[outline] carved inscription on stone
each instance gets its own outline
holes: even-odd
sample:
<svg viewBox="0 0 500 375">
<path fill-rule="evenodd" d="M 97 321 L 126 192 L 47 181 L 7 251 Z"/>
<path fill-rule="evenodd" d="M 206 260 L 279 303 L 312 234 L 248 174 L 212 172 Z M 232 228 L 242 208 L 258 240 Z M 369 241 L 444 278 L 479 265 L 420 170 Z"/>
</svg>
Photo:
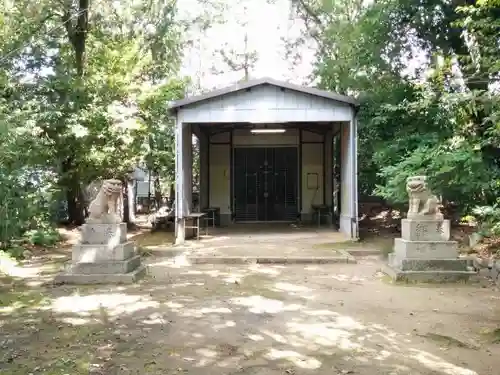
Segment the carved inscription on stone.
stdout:
<svg viewBox="0 0 500 375">
<path fill-rule="evenodd" d="M 416 240 L 419 240 L 426 237 L 429 231 L 427 225 L 423 223 L 417 223 L 415 227 L 415 232 Z"/>
</svg>

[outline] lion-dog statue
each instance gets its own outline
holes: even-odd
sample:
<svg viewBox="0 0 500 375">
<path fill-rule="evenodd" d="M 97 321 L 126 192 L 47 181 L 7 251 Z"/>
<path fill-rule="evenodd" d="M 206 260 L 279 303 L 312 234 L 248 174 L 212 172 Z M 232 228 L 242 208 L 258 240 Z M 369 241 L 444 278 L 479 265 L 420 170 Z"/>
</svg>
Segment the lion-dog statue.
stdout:
<svg viewBox="0 0 500 375">
<path fill-rule="evenodd" d="M 409 195 L 409 209 L 407 214 L 407 218 L 427 216 L 427 217 L 431 216 L 437 219 L 442 219 L 443 217 L 440 210 L 441 201 L 429 190 L 427 183 L 427 176 L 412 176 L 407 178 L 406 185 L 406 189 Z"/>
<path fill-rule="evenodd" d="M 89 223 L 121 223 L 121 217 L 119 213 L 122 196 L 122 181 L 115 179 L 108 179 L 104 180 L 98 193 L 94 200 L 89 204 L 89 215 L 87 221 Z"/>
</svg>

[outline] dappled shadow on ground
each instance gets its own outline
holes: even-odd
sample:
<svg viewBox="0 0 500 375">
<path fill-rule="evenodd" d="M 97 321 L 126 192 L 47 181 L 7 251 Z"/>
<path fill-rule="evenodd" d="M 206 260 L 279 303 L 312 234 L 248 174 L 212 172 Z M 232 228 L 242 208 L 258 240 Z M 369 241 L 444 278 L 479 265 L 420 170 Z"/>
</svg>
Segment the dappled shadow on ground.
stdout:
<svg viewBox="0 0 500 375">
<path fill-rule="evenodd" d="M 491 321 L 492 311 L 483 312 L 478 303 L 466 309 L 460 305 L 466 296 L 459 288 L 433 289 L 404 288 L 395 293 L 396 287 L 383 284 L 370 273 L 358 274 L 353 268 L 270 266 L 251 265 L 246 267 L 211 266 L 166 268 L 151 279 L 129 286 L 99 287 L 71 287 L 67 286 L 28 288 L 22 285 L 9 288 L 2 293 L 0 317 L 2 331 L 0 369 L 3 374 L 89 374 L 89 368 L 96 374 L 313 374 L 359 374 L 363 375 L 392 374 L 441 374 L 454 375 L 493 374 L 494 355 L 500 354 L 495 346 L 483 347 L 464 339 L 458 344 L 433 342 L 414 333 L 432 329 L 439 332 L 439 324 L 457 327 L 466 322 L 482 319 L 484 326 L 494 326 L 497 322 Z M 434 299 L 431 305 L 439 309 L 432 321 L 415 321 L 429 306 L 420 306 L 417 296 L 425 294 Z M 490 301 L 488 291 L 469 289 L 483 304 Z"/>
</svg>

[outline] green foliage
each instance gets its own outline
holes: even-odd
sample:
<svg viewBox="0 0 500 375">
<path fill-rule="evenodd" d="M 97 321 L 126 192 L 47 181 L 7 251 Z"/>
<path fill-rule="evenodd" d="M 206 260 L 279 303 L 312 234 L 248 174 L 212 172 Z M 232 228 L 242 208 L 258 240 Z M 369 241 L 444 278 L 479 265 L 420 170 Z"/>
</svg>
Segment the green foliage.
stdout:
<svg viewBox="0 0 500 375">
<path fill-rule="evenodd" d="M 168 114 L 165 104 L 182 96 L 187 82 L 178 80 L 158 85 L 149 90 L 145 90 L 138 98 L 139 116 L 141 122 L 148 132 L 146 151 L 144 157 L 145 163 L 149 170 L 156 172 L 159 176 L 164 178 L 168 181 L 174 181 L 175 175 L 175 146 L 173 141 L 175 140 L 175 125 L 173 117 Z"/>
<path fill-rule="evenodd" d="M 182 97 L 186 82 L 178 77 L 181 55 L 181 32 L 186 28 L 176 20 L 176 2 L 172 0 L 154 0 L 139 4 L 132 0 L 120 4 L 99 0 L 90 3 L 88 9 L 82 1 L 74 6 L 66 2 L 20 0 L 0 4 L 2 32 L 0 36 L 0 196 L 0 249 L 13 249 L 13 244 L 21 240 L 33 245 L 51 246 L 60 239 L 53 228 L 63 205 L 68 207 L 69 222 L 82 223 L 84 206 L 82 190 L 92 181 L 105 177 L 125 178 L 136 164 L 147 162 L 152 168 L 165 169 L 172 175 L 173 163 L 173 140 L 172 121 L 166 114 L 166 101 Z"/>
<path fill-rule="evenodd" d="M 56 229 L 48 227 L 50 228 L 40 228 L 33 230 L 31 230 L 25 233 L 25 237 L 29 244 L 39 246 L 47 247 L 51 247 L 55 245 L 62 239 L 60 233 Z"/>
<path fill-rule="evenodd" d="M 500 236 L 500 209 L 496 206 L 482 206 L 474 209 L 473 213 L 474 213 L 476 221 L 478 224 L 478 233 L 485 237 L 496 236 Z"/>
<path fill-rule="evenodd" d="M 477 205 L 493 207 L 500 192 L 500 98 L 498 91 L 500 51 L 498 47 L 498 31 L 500 23 L 500 4 L 498 0 L 469 1 L 415 0 L 384 0 L 372 2 L 337 0 L 331 1 L 300 0 L 294 3 L 299 14 L 305 21 L 311 36 L 319 45 L 315 74 L 322 88 L 358 96 L 361 101 L 359 132 L 359 177 L 360 195 L 377 194 L 396 204 L 406 204 L 405 180 L 409 175 L 426 174 L 434 192 L 442 196 L 444 201 L 458 207 L 462 213 L 471 213 Z M 408 66 L 408 61 L 420 54 L 419 67 Z"/>
<path fill-rule="evenodd" d="M 475 219 L 478 223 L 478 232 L 482 235 L 486 237 L 495 235 L 498 236 L 500 235 L 500 204 L 498 203 L 492 206 L 480 206 L 473 209 L 473 214 Z"/>
</svg>

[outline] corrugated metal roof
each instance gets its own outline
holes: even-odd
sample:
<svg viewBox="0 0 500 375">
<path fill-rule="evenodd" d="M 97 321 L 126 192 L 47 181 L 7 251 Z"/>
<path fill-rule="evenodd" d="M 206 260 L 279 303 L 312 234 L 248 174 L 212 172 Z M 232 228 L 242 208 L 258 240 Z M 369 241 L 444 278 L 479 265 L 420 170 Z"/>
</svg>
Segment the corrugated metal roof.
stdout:
<svg viewBox="0 0 500 375">
<path fill-rule="evenodd" d="M 300 86 L 286 82 L 275 80 L 271 78 L 263 78 L 251 80 L 220 89 L 211 91 L 197 96 L 189 97 L 169 103 L 170 110 L 174 111 L 182 106 L 186 106 L 217 97 L 222 96 L 258 86 L 266 84 L 290 90 L 295 91 L 344 103 L 358 107 L 360 103 L 354 98 L 327 91 L 314 88 Z"/>
</svg>

